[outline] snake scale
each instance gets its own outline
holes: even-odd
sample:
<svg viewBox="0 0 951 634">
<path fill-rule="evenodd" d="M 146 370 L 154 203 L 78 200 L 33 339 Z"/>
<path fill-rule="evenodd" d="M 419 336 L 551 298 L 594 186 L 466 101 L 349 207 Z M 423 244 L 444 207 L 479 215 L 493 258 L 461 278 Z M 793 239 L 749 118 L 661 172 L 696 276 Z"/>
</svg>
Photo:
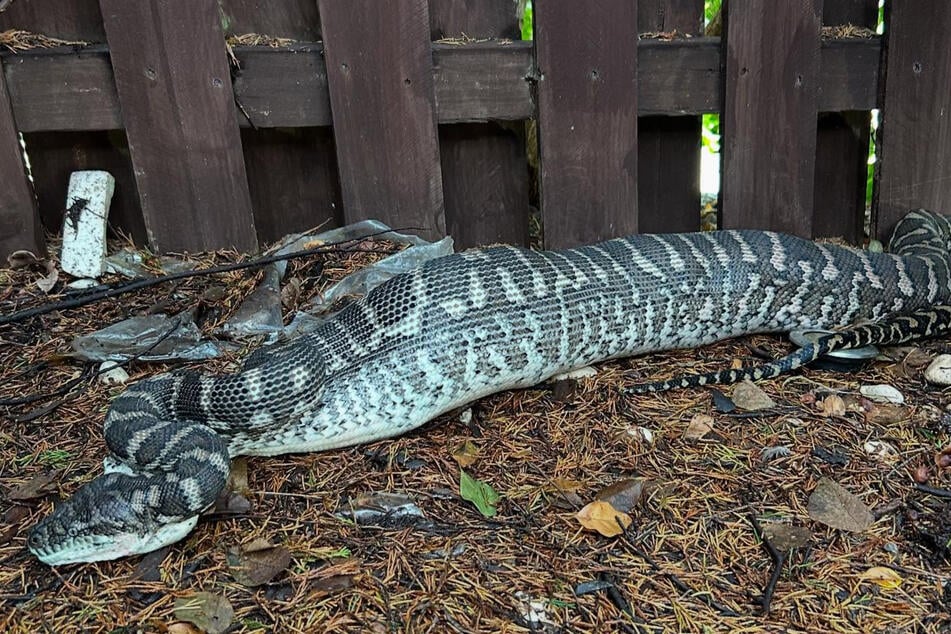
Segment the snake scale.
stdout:
<svg viewBox="0 0 951 634">
<path fill-rule="evenodd" d="M 51 565 L 108 559 L 150 551 L 183 538 L 227 483 L 230 457 L 325 450 L 399 435 L 461 405 L 500 390 L 530 386 L 559 373 L 600 361 L 666 349 L 692 347 L 743 334 L 846 325 L 949 301 L 950 219 L 924 210 L 909 213 L 895 228 L 889 254 L 864 252 L 764 231 L 742 230 L 666 235 L 639 235 L 563 251 L 539 252 L 504 246 L 466 251 L 440 258 L 382 284 L 310 334 L 250 356 L 240 373 L 214 377 L 190 371 L 162 375 L 134 384 L 114 400 L 105 418 L 105 438 L 111 452 L 111 470 L 83 486 L 31 530 L 27 546 L 39 559 Z"/>
</svg>

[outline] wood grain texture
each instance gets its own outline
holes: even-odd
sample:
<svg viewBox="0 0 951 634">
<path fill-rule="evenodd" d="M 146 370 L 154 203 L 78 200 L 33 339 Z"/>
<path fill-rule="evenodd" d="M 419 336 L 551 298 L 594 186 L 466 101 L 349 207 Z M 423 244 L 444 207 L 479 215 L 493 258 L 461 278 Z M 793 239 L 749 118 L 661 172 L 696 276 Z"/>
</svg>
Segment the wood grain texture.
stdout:
<svg viewBox="0 0 951 634">
<path fill-rule="evenodd" d="M 25 30 L 64 40 L 83 41 L 93 43 L 106 41 L 98 0 L 15 0 L 8 5 L 7 9 L 0 14 L 0 31 L 11 29 Z"/>
<path fill-rule="evenodd" d="M 520 122 L 506 126 L 491 123 L 460 123 L 439 126 L 440 155 L 447 231 L 454 238 L 457 249 L 502 242 L 523 245 L 528 244 L 529 208 L 529 174 L 525 149 L 524 124 Z M 509 0 L 486 0 L 476 3 L 457 0 L 430 0 L 432 38 L 489 39 L 494 43 L 503 38 L 518 38 L 519 32 L 515 4 Z M 489 94 L 486 90 L 502 84 L 495 78 L 510 71 L 499 68 L 508 61 L 519 63 L 515 47 L 497 47 L 499 56 L 482 67 L 480 75 L 467 74 L 468 83 L 456 71 L 461 56 L 477 50 L 477 44 L 458 47 L 447 45 L 433 76 L 439 78 L 434 89 L 443 118 L 451 108 L 459 108 L 460 114 L 472 103 L 508 104 L 505 93 Z M 465 86 L 471 90 L 443 98 L 439 89 L 453 83 Z M 521 88 L 528 92 L 531 66 L 523 66 Z M 488 109 L 478 113 L 482 119 L 492 118 Z"/>
<path fill-rule="evenodd" d="M 217 2 L 213 0 L 180 0 L 158 3 L 131 3 L 120 0 L 101 0 L 113 67 L 150 245 L 159 250 L 204 250 L 228 246 L 250 251 L 257 247 L 251 206 Z"/>
<path fill-rule="evenodd" d="M 443 174 L 448 233 L 456 238 L 456 249 L 496 243 L 524 245 L 528 244 L 529 208 L 529 177 L 523 138 L 511 130 L 494 124 L 457 124 L 440 127 L 440 152 Z"/>
<path fill-rule="evenodd" d="M 44 236 L 37 209 L 31 184 L 28 180 L 18 133 L 5 82 L 0 76 L 0 180 L 4 184 L 0 191 L 0 258 L 5 266 L 7 256 L 14 251 L 21 249 L 29 250 L 40 256 L 45 255 L 46 251 Z"/>
<path fill-rule="evenodd" d="M 922 207 L 951 214 L 951 57 L 946 34 L 951 30 L 951 3 L 934 0 L 921 0 L 916 2 L 890 3 L 890 14 L 886 18 L 886 64 L 884 72 L 885 95 L 878 149 L 880 163 L 877 200 L 877 234 L 883 238 L 888 236 L 895 223 L 908 209 Z"/>
<path fill-rule="evenodd" d="M 516 14 L 516 2 L 509 0 L 482 0 L 475 2 L 468 0 L 429 0 L 429 8 L 432 40 L 467 37 L 476 39 L 487 38 L 505 38 L 513 40 L 520 40 L 520 29 Z"/>
<path fill-rule="evenodd" d="M 429 17 L 425 0 L 390 0 L 384 3 L 371 0 L 318 0 L 321 19 L 345 221 L 350 222 L 367 218 L 377 218 L 395 227 L 418 227 L 424 237 L 433 238 L 444 236 L 446 229 L 435 111 Z"/>
<path fill-rule="evenodd" d="M 316 2 L 312 0 L 220 0 L 219 3 L 225 35 L 238 35 L 254 33 L 306 42 L 317 42 L 320 38 L 320 26 Z"/>
<path fill-rule="evenodd" d="M 242 139 L 258 238 L 261 243 L 271 243 L 289 233 L 303 231 L 319 226 L 329 229 L 342 224 L 342 209 L 332 131 L 326 127 L 316 128 L 242 130 Z"/>
<path fill-rule="evenodd" d="M 856 245 L 863 239 L 866 203 L 867 162 L 870 133 L 870 114 L 867 110 L 836 113 L 825 113 L 818 118 L 817 132 L 813 227 L 813 237 L 840 237 Z M 877 0 L 825 0 L 823 7 L 823 26 L 850 24 L 874 29 L 877 21 Z M 824 76 L 836 70 L 821 66 L 821 70 Z M 840 80 L 852 81 L 847 71 Z"/>
<path fill-rule="evenodd" d="M 726 83 L 721 121 L 723 163 L 721 201 L 721 227 L 770 229 L 808 237 L 812 235 L 812 214 L 814 187 L 821 0 L 776 3 L 771 0 L 750 0 L 728 4 L 726 20 Z"/>
<path fill-rule="evenodd" d="M 640 117 L 638 121 L 638 230 L 643 233 L 699 230 L 700 224 L 700 172 L 701 118 L 695 115 L 678 117 L 662 116 Z M 703 0 L 638 0 L 638 28 L 640 32 L 676 32 L 695 36 L 702 34 Z M 697 80 L 672 89 L 696 90 Z M 640 111 L 648 94 L 639 95 Z M 708 71 L 707 78 L 719 73 L 717 68 Z M 716 94 L 717 88 L 710 85 L 708 89 L 711 94 Z M 639 76 L 639 82 L 643 82 L 645 77 Z"/>
<path fill-rule="evenodd" d="M 116 182 L 109 215 L 109 225 L 113 236 L 117 230 L 131 237 L 139 244 L 146 244 L 147 237 L 126 137 L 122 130 L 107 131 L 55 132 L 37 132 L 24 135 L 28 153 L 31 157 L 32 172 L 40 215 L 45 227 L 56 233 L 62 228 L 68 184 L 71 172 L 79 170 L 104 170 L 112 174 Z M 35 160 L 37 156 L 43 157 L 41 161 Z"/>
<path fill-rule="evenodd" d="M 0 56 L 6 65 L 7 81 L 15 116 L 22 131 L 120 129 L 123 122 L 106 47 L 89 47 L 77 52 L 69 48 L 12 53 L 0 51 Z M 461 46 L 433 44 L 434 79 L 439 123 L 526 119 L 534 115 L 535 108 L 531 85 L 533 63 L 532 42 L 485 42 Z M 320 44 L 297 44 L 286 48 L 234 47 L 243 69 L 234 80 L 234 91 L 257 127 L 297 127 L 326 126 L 332 123 L 326 79 L 326 69 Z M 638 111 L 640 116 L 690 114 L 719 111 L 722 105 L 720 80 L 719 37 L 669 41 L 643 40 L 638 44 Z M 823 42 L 821 52 L 822 73 L 818 106 L 820 111 L 866 110 L 878 107 L 878 73 L 881 44 L 878 39 Z M 239 126 L 250 127 L 245 117 L 239 113 Z"/>
<path fill-rule="evenodd" d="M 546 248 L 559 248 L 637 232 L 637 3 L 630 0 L 594 0 L 586 3 L 584 11 L 578 11 L 574 3 L 539 2 L 535 9 L 535 40 L 538 69 L 538 130 L 540 154 L 540 200 Z"/>
</svg>

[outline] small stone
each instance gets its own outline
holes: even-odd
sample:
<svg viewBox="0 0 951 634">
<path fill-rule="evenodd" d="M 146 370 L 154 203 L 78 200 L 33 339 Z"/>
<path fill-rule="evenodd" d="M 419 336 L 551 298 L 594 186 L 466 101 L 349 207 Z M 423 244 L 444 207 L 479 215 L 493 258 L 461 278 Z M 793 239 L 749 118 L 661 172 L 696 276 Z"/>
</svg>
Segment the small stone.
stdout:
<svg viewBox="0 0 951 634">
<path fill-rule="evenodd" d="M 925 379 L 929 382 L 936 385 L 945 386 L 951 385 L 951 354 L 942 354 L 935 358 L 927 368 L 924 373 Z"/>
<path fill-rule="evenodd" d="M 903 394 L 891 385 L 882 384 L 876 385 L 865 385 L 860 387 L 860 394 L 873 401 L 896 404 L 903 404 L 905 401 Z"/>
<path fill-rule="evenodd" d="M 893 555 L 897 555 L 899 552 L 899 547 L 896 543 L 892 542 L 888 542 L 884 544 L 883 549 L 886 552 Z"/>
<path fill-rule="evenodd" d="M 749 380 L 740 383 L 733 389 L 732 400 L 738 407 L 747 411 L 755 411 L 775 407 L 775 402 L 761 389 Z"/>
<path fill-rule="evenodd" d="M 100 373 L 99 378 L 102 383 L 109 385 L 123 384 L 127 382 L 130 378 L 128 373 L 114 361 L 105 361 L 99 366 Z"/>
</svg>

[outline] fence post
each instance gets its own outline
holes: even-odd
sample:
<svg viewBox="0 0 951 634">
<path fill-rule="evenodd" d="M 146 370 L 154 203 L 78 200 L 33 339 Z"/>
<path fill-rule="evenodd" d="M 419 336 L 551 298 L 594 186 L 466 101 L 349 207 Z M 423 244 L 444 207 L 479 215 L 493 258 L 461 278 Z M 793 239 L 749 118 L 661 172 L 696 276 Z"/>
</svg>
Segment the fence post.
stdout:
<svg viewBox="0 0 951 634">
<path fill-rule="evenodd" d="M 948 53 L 948 34 L 951 30 L 951 4 L 943 0 L 922 0 L 918 2 L 886 2 L 886 46 L 884 74 L 884 96 L 878 150 L 880 164 L 877 193 L 877 236 L 887 238 L 896 221 L 911 208 L 923 207 L 951 215 L 951 57 Z"/>
<path fill-rule="evenodd" d="M 721 120 L 722 154 L 721 228 L 759 228 L 777 230 L 809 237 L 812 233 L 819 67 L 821 0 L 808 0 L 804 2 L 776 2 L 772 0 L 746 0 L 725 4 L 726 79 Z"/>
<path fill-rule="evenodd" d="M 39 256 L 45 255 L 45 241 L 31 185 L 28 181 L 18 134 L 3 74 L 3 66 L 0 62 L 0 181 L 4 184 L 0 191 L 0 257 L 4 263 L 7 256 L 14 251 L 24 249 L 32 251 Z"/>
<path fill-rule="evenodd" d="M 418 227 L 426 238 L 442 237 L 446 230 L 435 111 L 429 14 L 426 0 L 318 0 L 323 37 L 345 222 L 375 217 L 395 227 Z"/>
<path fill-rule="evenodd" d="M 559 248 L 637 232 L 637 2 L 633 0 L 589 0 L 583 4 L 553 0 L 535 2 L 535 44 L 538 69 L 538 131 L 540 150 L 540 193 L 545 242 L 547 248 Z"/>
<path fill-rule="evenodd" d="M 257 246 L 227 57 L 216 0 L 182 0 L 163 2 L 128 2 L 124 0 L 100 0 L 122 112 L 149 240 L 155 249 L 196 251 L 228 246 L 247 251 Z"/>
</svg>

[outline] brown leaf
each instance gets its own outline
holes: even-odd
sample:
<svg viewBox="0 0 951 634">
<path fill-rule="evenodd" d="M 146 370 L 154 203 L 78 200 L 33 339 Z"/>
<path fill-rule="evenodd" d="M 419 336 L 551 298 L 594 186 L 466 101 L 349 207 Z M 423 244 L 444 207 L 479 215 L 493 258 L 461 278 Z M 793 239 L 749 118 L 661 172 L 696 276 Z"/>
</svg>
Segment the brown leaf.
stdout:
<svg viewBox="0 0 951 634">
<path fill-rule="evenodd" d="M 267 583 L 271 581 L 288 567 L 292 559 L 290 551 L 284 547 L 272 545 L 266 539 L 258 538 L 248 544 L 237 549 L 231 549 L 226 556 L 232 576 L 240 583 L 248 587 L 256 587 Z"/>
<path fill-rule="evenodd" d="M 684 433 L 684 438 L 688 440 L 699 440 L 712 430 L 714 421 L 712 416 L 704 414 L 698 414 L 693 416 Z"/>
<path fill-rule="evenodd" d="M 221 634 L 229 628 L 233 619 L 234 611 L 230 603 L 225 597 L 207 592 L 200 592 L 193 595 L 176 599 L 173 612 L 176 619 L 190 623 L 210 634 Z"/>
<path fill-rule="evenodd" d="M 468 467 L 477 461 L 479 453 L 479 447 L 469 439 L 457 446 L 451 455 L 460 467 Z"/>
<path fill-rule="evenodd" d="M 871 403 L 871 405 L 864 413 L 865 421 L 870 424 L 888 425 L 897 423 L 908 418 L 910 414 L 909 408 L 903 405 L 880 403 Z"/>
<path fill-rule="evenodd" d="M 841 417 L 845 415 L 846 409 L 845 403 L 841 397 L 832 393 L 817 403 L 823 416 L 828 418 L 835 417 Z"/>
<path fill-rule="evenodd" d="M 861 532 L 867 529 L 872 523 L 874 519 L 866 505 L 859 499 L 833 480 L 826 478 L 822 478 L 808 500 L 808 513 L 813 520 L 834 528 L 851 532 Z"/>
<path fill-rule="evenodd" d="M 801 526 L 795 526 L 787 524 L 769 524 L 763 527 L 764 537 L 778 550 L 785 551 L 804 546 L 812 539 L 812 533 L 808 528 Z"/>
<path fill-rule="evenodd" d="M 640 503 L 644 494 L 649 492 L 656 487 L 652 482 L 645 478 L 627 478 L 614 483 L 604 488 L 595 495 L 597 500 L 608 502 L 616 510 L 623 513 L 627 513 Z"/>
<path fill-rule="evenodd" d="M 202 630 L 191 624 L 186 622 L 177 622 L 169 625 L 165 631 L 169 634 L 202 634 Z"/>
<path fill-rule="evenodd" d="M 732 394 L 732 401 L 740 408 L 749 411 L 754 411 L 776 407 L 776 404 L 765 392 L 749 380 L 746 380 L 736 385 Z"/>
<path fill-rule="evenodd" d="M 552 478 L 543 490 L 550 504 L 555 507 L 560 509 L 567 510 L 575 509 L 583 506 L 584 502 L 577 492 L 583 487 L 582 483 L 573 480 L 561 478 Z"/>
<path fill-rule="evenodd" d="M 38 474 L 28 481 L 19 485 L 8 493 L 8 499 L 20 501 L 33 499 L 42 497 L 56 489 L 52 485 L 61 471 L 55 470 L 52 471 L 46 471 Z"/>
<path fill-rule="evenodd" d="M 625 513 L 618 512 L 610 503 L 598 500 L 590 503 L 584 507 L 575 516 L 584 528 L 595 531 L 606 537 L 612 537 L 622 533 L 621 524 L 626 529 L 632 522 L 631 517 Z"/>
</svg>

